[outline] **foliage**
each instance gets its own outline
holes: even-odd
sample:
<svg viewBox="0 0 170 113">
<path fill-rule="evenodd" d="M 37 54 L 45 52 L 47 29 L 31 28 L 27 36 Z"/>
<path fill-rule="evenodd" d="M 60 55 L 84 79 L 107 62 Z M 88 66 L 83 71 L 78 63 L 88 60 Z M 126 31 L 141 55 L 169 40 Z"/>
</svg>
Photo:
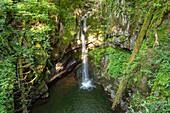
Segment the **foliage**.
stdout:
<svg viewBox="0 0 170 113">
<path fill-rule="evenodd" d="M 118 49 L 117 49 L 110 47 L 106 47 L 108 48 L 99 49 L 101 48 L 96 48 L 92 51 L 89 52 L 90 55 L 93 59 L 93 63 L 95 63 L 95 64 L 98 68 L 102 68 L 100 67 L 104 65 L 102 65 L 104 61 L 103 60 L 103 59 L 105 55 L 109 55 L 109 64 L 108 71 L 109 69 L 108 73 L 110 76 L 116 79 L 118 77 L 122 76 L 126 65 L 127 59 L 128 58 L 130 54 L 128 52 Z"/>
<path fill-rule="evenodd" d="M 116 51 L 115 53 L 108 55 L 110 56 L 109 59 L 109 66 L 108 70 L 109 68 L 108 74 L 114 78 L 116 79 L 117 77 L 121 77 L 123 74 L 123 70 L 124 72 L 126 65 L 128 57 L 129 59 L 130 54 L 124 51 L 123 52 L 121 51 Z"/>
<path fill-rule="evenodd" d="M 130 83 L 129 84 L 136 86 L 139 82 L 141 78 L 137 75 L 147 76 L 147 83 L 151 90 L 151 94 L 150 92 L 147 97 L 146 97 L 141 94 L 142 92 L 132 95 L 133 100 L 131 101 L 129 109 L 133 112 L 146 112 L 150 113 L 161 112 L 169 112 L 169 98 L 170 100 L 169 93 L 169 88 L 170 84 L 169 80 L 170 76 L 170 71 L 169 53 L 170 55 L 169 48 L 170 48 L 168 43 L 170 43 L 169 36 L 168 32 L 166 32 L 167 28 L 167 21 L 165 20 L 157 31 L 158 31 L 159 36 L 158 43 L 159 41 L 159 46 L 152 48 L 150 47 L 154 47 L 152 43 L 148 43 L 149 40 L 148 39 L 143 42 L 142 47 L 139 54 L 138 55 L 134 60 L 134 61 L 131 65 L 128 74 L 132 74 L 133 76 L 132 80 L 128 82 Z M 147 37 L 150 37 L 150 33 L 149 36 Z"/>
<path fill-rule="evenodd" d="M 1 74 L 0 79 L 0 111 L 3 113 L 9 112 L 13 112 L 14 108 L 14 94 L 22 96 L 16 99 L 20 104 L 21 108 L 16 109 L 21 110 L 27 112 L 27 106 L 30 104 L 29 93 L 33 87 L 32 87 L 35 83 L 40 85 L 42 78 L 42 73 L 47 61 L 50 56 L 50 51 L 53 49 L 52 46 L 54 44 L 59 40 L 58 45 L 61 46 L 70 45 L 70 42 L 74 39 L 75 31 L 75 26 L 76 26 L 74 14 L 74 7 L 79 7 L 82 1 L 75 2 L 75 0 L 71 0 L 67 0 L 67 2 L 63 2 L 60 0 L 55 1 L 43 0 L 28 0 L 24 1 L 2 0 L 0 4 L 0 55 L 1 53 L 0 60 L 0 70 Z M 61 32 L 59 28 L 60 21 L 63 25 L 63 31 L 64 35 L 59 36 L 59 31 Z M 76 3 L 72 5 L 72 1 Z M 64 34 L 64 30 L 66 31 Z M 60 51 L 64 51 L 63 49 Z"/>
<path fill-rule="evenodd" d="M 148 80 L 147 82 L 149 87 L 151 88 L 151 92 L 149 96 L 147 97 L 142 96 L 139 92 L 139 94 L 134 94 L 133 96 L 133 100 L 131 101 L 131 105 L 130 109 L 136 111 L 144 112 L 144 111 L 149 113 L 158 112 L 169 112 L 168 106 L 169 98 L 169 88 L 170 84 L 169 80 L 170 76 L 170 71 L 169 55 L 170 53 L 168 49 L 169 47 L 165 41 L 164 43 L 160 43 L 160 46 L 153 49 L 152 48 L 152 52 L 148 52 L 148 49 L 146 43 L 143 43 L 143 47 L 137 58 L 136 58 L 131 66 L 131 69 L 128 73 L 130 74 L 134 74 L 134 70 L 136 73 L 140 73 L 144 76 L 147 76 Z M 131 82 L 129 80 L 129 84 L 133 84 L 135 85 L 140 80 L 140 76 L 137 76 L 133 78 Z M 139 62 L 145 62 L 145 64 L 140 64 L 139 66 Z M 166 37 L 166 41 L 168 41 L 168 37 Z M 132 65 L 133 66 L 135 67 L 132 68 Z M 145 55 L 144 53 L 145 51 Z M 147 57 L 146 55 L 147 53 Z"/>
<path fill-rule="evenodd" d="M 15 60 L 16 59 L 12 56 L 9 56 L 5 58 L 7 59 L 3 61 L 1 59 L 0 64 L 0 74 L 1 72 L 0 81 L 0 109 L 1 113 L 13 112 L 14 108 L 14 106 L 13 101 L 14 103 L 13 96 L 14 81 L 15 79 L 15 68 L 16 68 L 14 64 L 11 62 Z"/>
<path fill-rule="evenodd" d="M 105 49 L 95 48 L 95 49 L 89 52 L 90 57 L 94 58 L 92 60 L 96 67 L 99 68 L 101 67 L 101 64 L 103 60 L 102 61 L 102 57 L 103 57 L 107 54 L 105 52 L 107 51 Z"/>
<path fill-rule="evenodd" d="M 12 63 L 16 61 L 16 56 L 15 58 L 16 53 L 13 51 L 12 50 L 8 42 L 12 41 L 11 40 L 11 38 L 7 38 L 11 36 L 11 30 L 6 30 L 9 28 L 11 28 L 11 26 L 5 26 L 8 20 L 6 19 L 9 19 L 6 13 L 10 11 L 13 12 L 12 3 L 7 1 L 2 1 L 0 4 L 0 33 L 1 31 L 0 36 L 0 71 L 1 75 L 0 76 L 0 110 L 2 113 L 13 112 L 14 108 L 13 92 L 15 76 L 15 71 L 16 67 L 14 63 Z M 7 55 L 8 54 L 10 55 Z"/>
<path fill-rule="evenodd" d="M 1 72 L 0 81 L 0 110 L 2 113 L 13 112 L 14 108 L 14 94 L 19 93 L 23 96 L 18 99 L 21 104 L 23 110 L 23 105 L 29 105 L 30 101 L 29 100 L 28 94 L 32 87 L 36 82 L 38 85 L 42 78 L 42 72 L 46 64 L 47 59 L 50 57 L 52 49 L 52 45 L 58 44 L 57 48 L 63 53 L 73 40 L 76 33 L 77 25 L 78 27 L 77 19 L 81 17 L 81 14 L 75 15 L 74 12 L 77 7 L 78 11 L 85 3 L 85 2 L 73 0 L 64 0 L 66 1 L 58 0 L 53 1 L 47 0 L 21 0 L 23 1 L 15 0 L 2 0 L 0 4 L 0 74 Z M 139 0 L 137 1 L 129 0 L 129 3 L 122 2 L 121 0 L 103 0 L 102 3 L 99 15 L 102 16 L 100 21 L 94 21 L 91 15 L 91 17 L 95 24 L 101 24 L 102 30 L 100 33 L 111 42 L 114 41 L 107 35 L 112 33 L 112 28 L 114 25 L 114 12 L 122 13 L 126 13 L 131 21 L 131 24 L 137 26 L 134 31 L 139 31 L 139 27 L 143 22 L 149 8 L 152 6 L 156 9 L 153 15 L 153 18 L 147 31 L 146 38 L 138 55 L 130 65 L 127 75 L 132 78 L 128 81 L 130 89 L 132 87 L 138 86 L 143 76 L 147 77 L 147 85 L 151 88 L 151 93 L 147 93 L 147 97 L 143 96 L 141 92 L 131 95 L 133 99 L 130 103 L 129 109 L 133 112 L 169 112 L 169 79 L 170 75 L 169 52 L 170 35 L 168 33 L 168 25 L 167 16 L 169 9 L 168 7 L 169 3 L 167 0 Z M 124 72 L 129 53 L 113 48 L 102 46 L 89 52 L 90 55 L 93 59 L 93 61 L 99 69 L 102 69 L 104 62 L 104 56 L 109 54 L 109 61 L 108 74 L 114 78 L 121 77 Z M 155 39 L 155 33 L 157 33 L 159 38 L 158 37 L 159 47 L 154 47 Z M 119 39 L 123 40 L 128 37 L 120 36 Z"/>
<path fill-rule="evenodd" d="M 154 12 L 147 16 L 152 19 L 147 30 L 146 37 L 145 41 L 143 42 L 142 47 L 136 57 L 131 64 L 127 67 L 128 71 L 126 73 L 129 78 L 127 82 L 129 88 L 136 89 L 140 93 L 132 95 L 133 99 L 130 104 L 130 108 L 132 112 L 169 112 L 168 106 L 169 102 L 169 74 L 170 76 L 169 67 L 169 44 L 168 46 L 169 40 L 169 32 L 168 27 L 169 19 L 168 21 L 169 15 L 169 9 L 168 7 L 170 2 L 166 0 L 137 0 L 139 1 L 128 0 L 123 4 L 122 0 L 108 0 L 106 3 L 106 0 L 103 0 L 102 16 L 105 20 L 106 30 L 107 35 L 112 33 L 111 29 L 116 21 L 113 14 L 115 11 L 120 15 L 125 12 L 128 16 L 128 17 L 131 22 L 130 24 L 137 27 L 132 31 L 139 32 L 146 16 L 146 14 L 151 7 Z M 146 84 L 151 88 L 151 94 L 146 87 L 148 93 L 142 92 L 139 86 L 141 84 L 143 77 L 146 77 Z M 155 39 L 157 33 L 159 46 L 154 43 L 156 43 Z M 108 36 L 108 41 L 112 42 L 112 39 Z M 126 38 L 120 35 L 119 39 L 124 39 Z M 115 70 L 119 70 L 119 68 L 116 68 L 110 72 L 114 72 Z M 108 67 L 114 67 L 114 63 Z M 115 59 L 114 57 L 109 57 L 109 61 L 111 58 Z M 120 62 L 115 60 L 116 63 Z M 143 36 L 146 34 L 144 32 Z M 115 53 L 111 55 L 116 55 Z M 142 95 L 145 94 L 145 96 Z"/>
<path fill-rule="evenodd" d="M 133 99 L 130 104 L 131 104 L 129 108 L 130 110 L 131 108 L 131 112 L 134 113 L 135 113 L 135 112 L 138 108 L 138 112 L 141 113 L 168 113 L 169 111 L 169 100 L 163 99 L 159 99 L 159 97 L 153 96 L 148 97 L 146 98 L 139 93 L 133 95 Z"/>
</svg>

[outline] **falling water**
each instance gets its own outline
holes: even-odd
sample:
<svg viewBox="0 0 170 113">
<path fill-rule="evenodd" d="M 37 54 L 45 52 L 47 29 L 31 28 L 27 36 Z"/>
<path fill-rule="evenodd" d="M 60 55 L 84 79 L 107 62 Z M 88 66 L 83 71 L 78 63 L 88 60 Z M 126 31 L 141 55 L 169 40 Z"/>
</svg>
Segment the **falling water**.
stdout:
<svg viewBox="0 0 170 113">
<path fill-rule="evenodd" d="M 88 63 L 86 50 L 85 41 L 85 37 L 83 33 L 81 33 L 82 43 L 82 50 L 83 64 L 83 77 L 82 75 L 83 79 L 84 80 L 88 80 L 89 79 L 88 70 Z"/>
<path fill-rule="evenodd" d="M 82 80 L 81 87 L 79 88 L 84 89 L 89 89 L 95 86 L 93 85 L 91 80 L 89 79 L 88 66 L 87 54 L 85 42 L 85 33 L 84 35 L 85 31 L 82 29 L 86 29 L 86 19 L 85 21 L 86 17 L 85 19 L 83 18 L 82 17 L 81 24 L 81 32 L 82 46 L 82 55 L 83 61 L 82 76 Z"/>
</svg>

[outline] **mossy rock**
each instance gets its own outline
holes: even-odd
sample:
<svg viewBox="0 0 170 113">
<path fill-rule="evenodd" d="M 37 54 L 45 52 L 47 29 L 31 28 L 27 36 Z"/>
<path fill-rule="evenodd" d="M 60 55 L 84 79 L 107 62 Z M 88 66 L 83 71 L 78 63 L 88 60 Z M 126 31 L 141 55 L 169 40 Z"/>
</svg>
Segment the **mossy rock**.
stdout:
<svg viewBox="0 0 170 113">
<path fill-rule="evenodd" d="M 35 94 L 41 94 L 39 95 L 45 94 L 48 90 L 48 88 L 46 82 L 43 80 L 39 86 L 37 88 L 35 92 Z"/>
</svg>

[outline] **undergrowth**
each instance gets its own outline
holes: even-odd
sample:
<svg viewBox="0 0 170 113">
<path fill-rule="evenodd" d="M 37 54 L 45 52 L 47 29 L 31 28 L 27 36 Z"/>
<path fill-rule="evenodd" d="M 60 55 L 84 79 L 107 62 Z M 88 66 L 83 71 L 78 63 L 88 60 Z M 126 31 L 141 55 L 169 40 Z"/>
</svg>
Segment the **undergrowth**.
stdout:
<svg viewBox="0 0 170 113">
<path fill-rule="evenodd" d="M 130 105 L 129 109 L 133 112 L 137 112 L 141 113 L 145 112 L 150 113 L 166 113 L 170 112 L 169 106 L 170 96 L 169 97 L 170 92 L 169 90 L 170 84 L 170 80 L 169 82 L 170 76 L 170 64 L 169 60 L 170 56 L 170 50 L 169 52 L 170 47 L 168 43 L 170 43 L 170 35 L 168 34 L 166 24 L 162 24 L 162 27 L 158 29 L 159 37 L 160 37 L 158 41 L 159 42 L 159 46 L 154 47 L 149 45 L 147 41 L 148 40 L 144 40 L 140 52 L 134 60 L 134 61 L 130 66 L 130 70 L 126 73 L 130 74 L 134 74 L 133 75 L 132 81 L 128 81 L 131 88 L 132 84 L 137 85 L 141 78 L 139 75 L 141 74 L 142 76 L 147 78 L 147 84 L 151 90 L 145 95 L 142 94 L 144 93 L 139 91 L 139 92 L 132 95 L 131 95 L 133 99 L 130 103 Z"/>
<path fill-rule="evenodd" d="M 116 79 L 117 77 L 121 77 L 122 76 L 125 69 L 125 68 L 127 61 L 127 60 L 130 55 L 130 53 L 125 51 L 126 50 L 117 49 L 110 47 L 105 47 L 107 48 L 99 49 L 101 48 L 96 48 L 92 51 L 89 52 L 90 55 L 93 59 L 92 60 L 95 65 L 98 68 L 102 69 L 104 65 L 102 64 L 105 64 L 104 59 L 105 55 L 108 55 L 109 57 L 109 64 L 108 63 L 105 65 L 109 65 L 108 67 L 108 72 L 109 76 L 110 76 Z"/>
</svg>

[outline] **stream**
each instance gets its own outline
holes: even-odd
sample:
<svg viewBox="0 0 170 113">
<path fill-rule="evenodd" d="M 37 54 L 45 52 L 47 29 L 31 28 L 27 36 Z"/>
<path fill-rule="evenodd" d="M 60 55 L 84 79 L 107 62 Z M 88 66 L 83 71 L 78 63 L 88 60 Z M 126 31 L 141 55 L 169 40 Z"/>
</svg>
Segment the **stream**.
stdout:
<svg viewBox="0 0 170 113">
<path fill-rule="evenodd" d="M 90 90 L 86 90 L 80 89 L 80 82 L 76 80 L 75 79 L 73 75 L 69 75 L 71 76 L 68 76 L 61 78 L 49 88 L 50 98 L 44 104 L 40 105 L 38 105 L 35 103 L 32 108 L 31 113 L 121 113 L 121 110 L 119 110 L 113 111 L 111 108 L 112 102 L 111 104 L 110 97 L 104 91 L 101 86 L 96 85 L 96 88 L 94 88 Z"/>
</svg>

